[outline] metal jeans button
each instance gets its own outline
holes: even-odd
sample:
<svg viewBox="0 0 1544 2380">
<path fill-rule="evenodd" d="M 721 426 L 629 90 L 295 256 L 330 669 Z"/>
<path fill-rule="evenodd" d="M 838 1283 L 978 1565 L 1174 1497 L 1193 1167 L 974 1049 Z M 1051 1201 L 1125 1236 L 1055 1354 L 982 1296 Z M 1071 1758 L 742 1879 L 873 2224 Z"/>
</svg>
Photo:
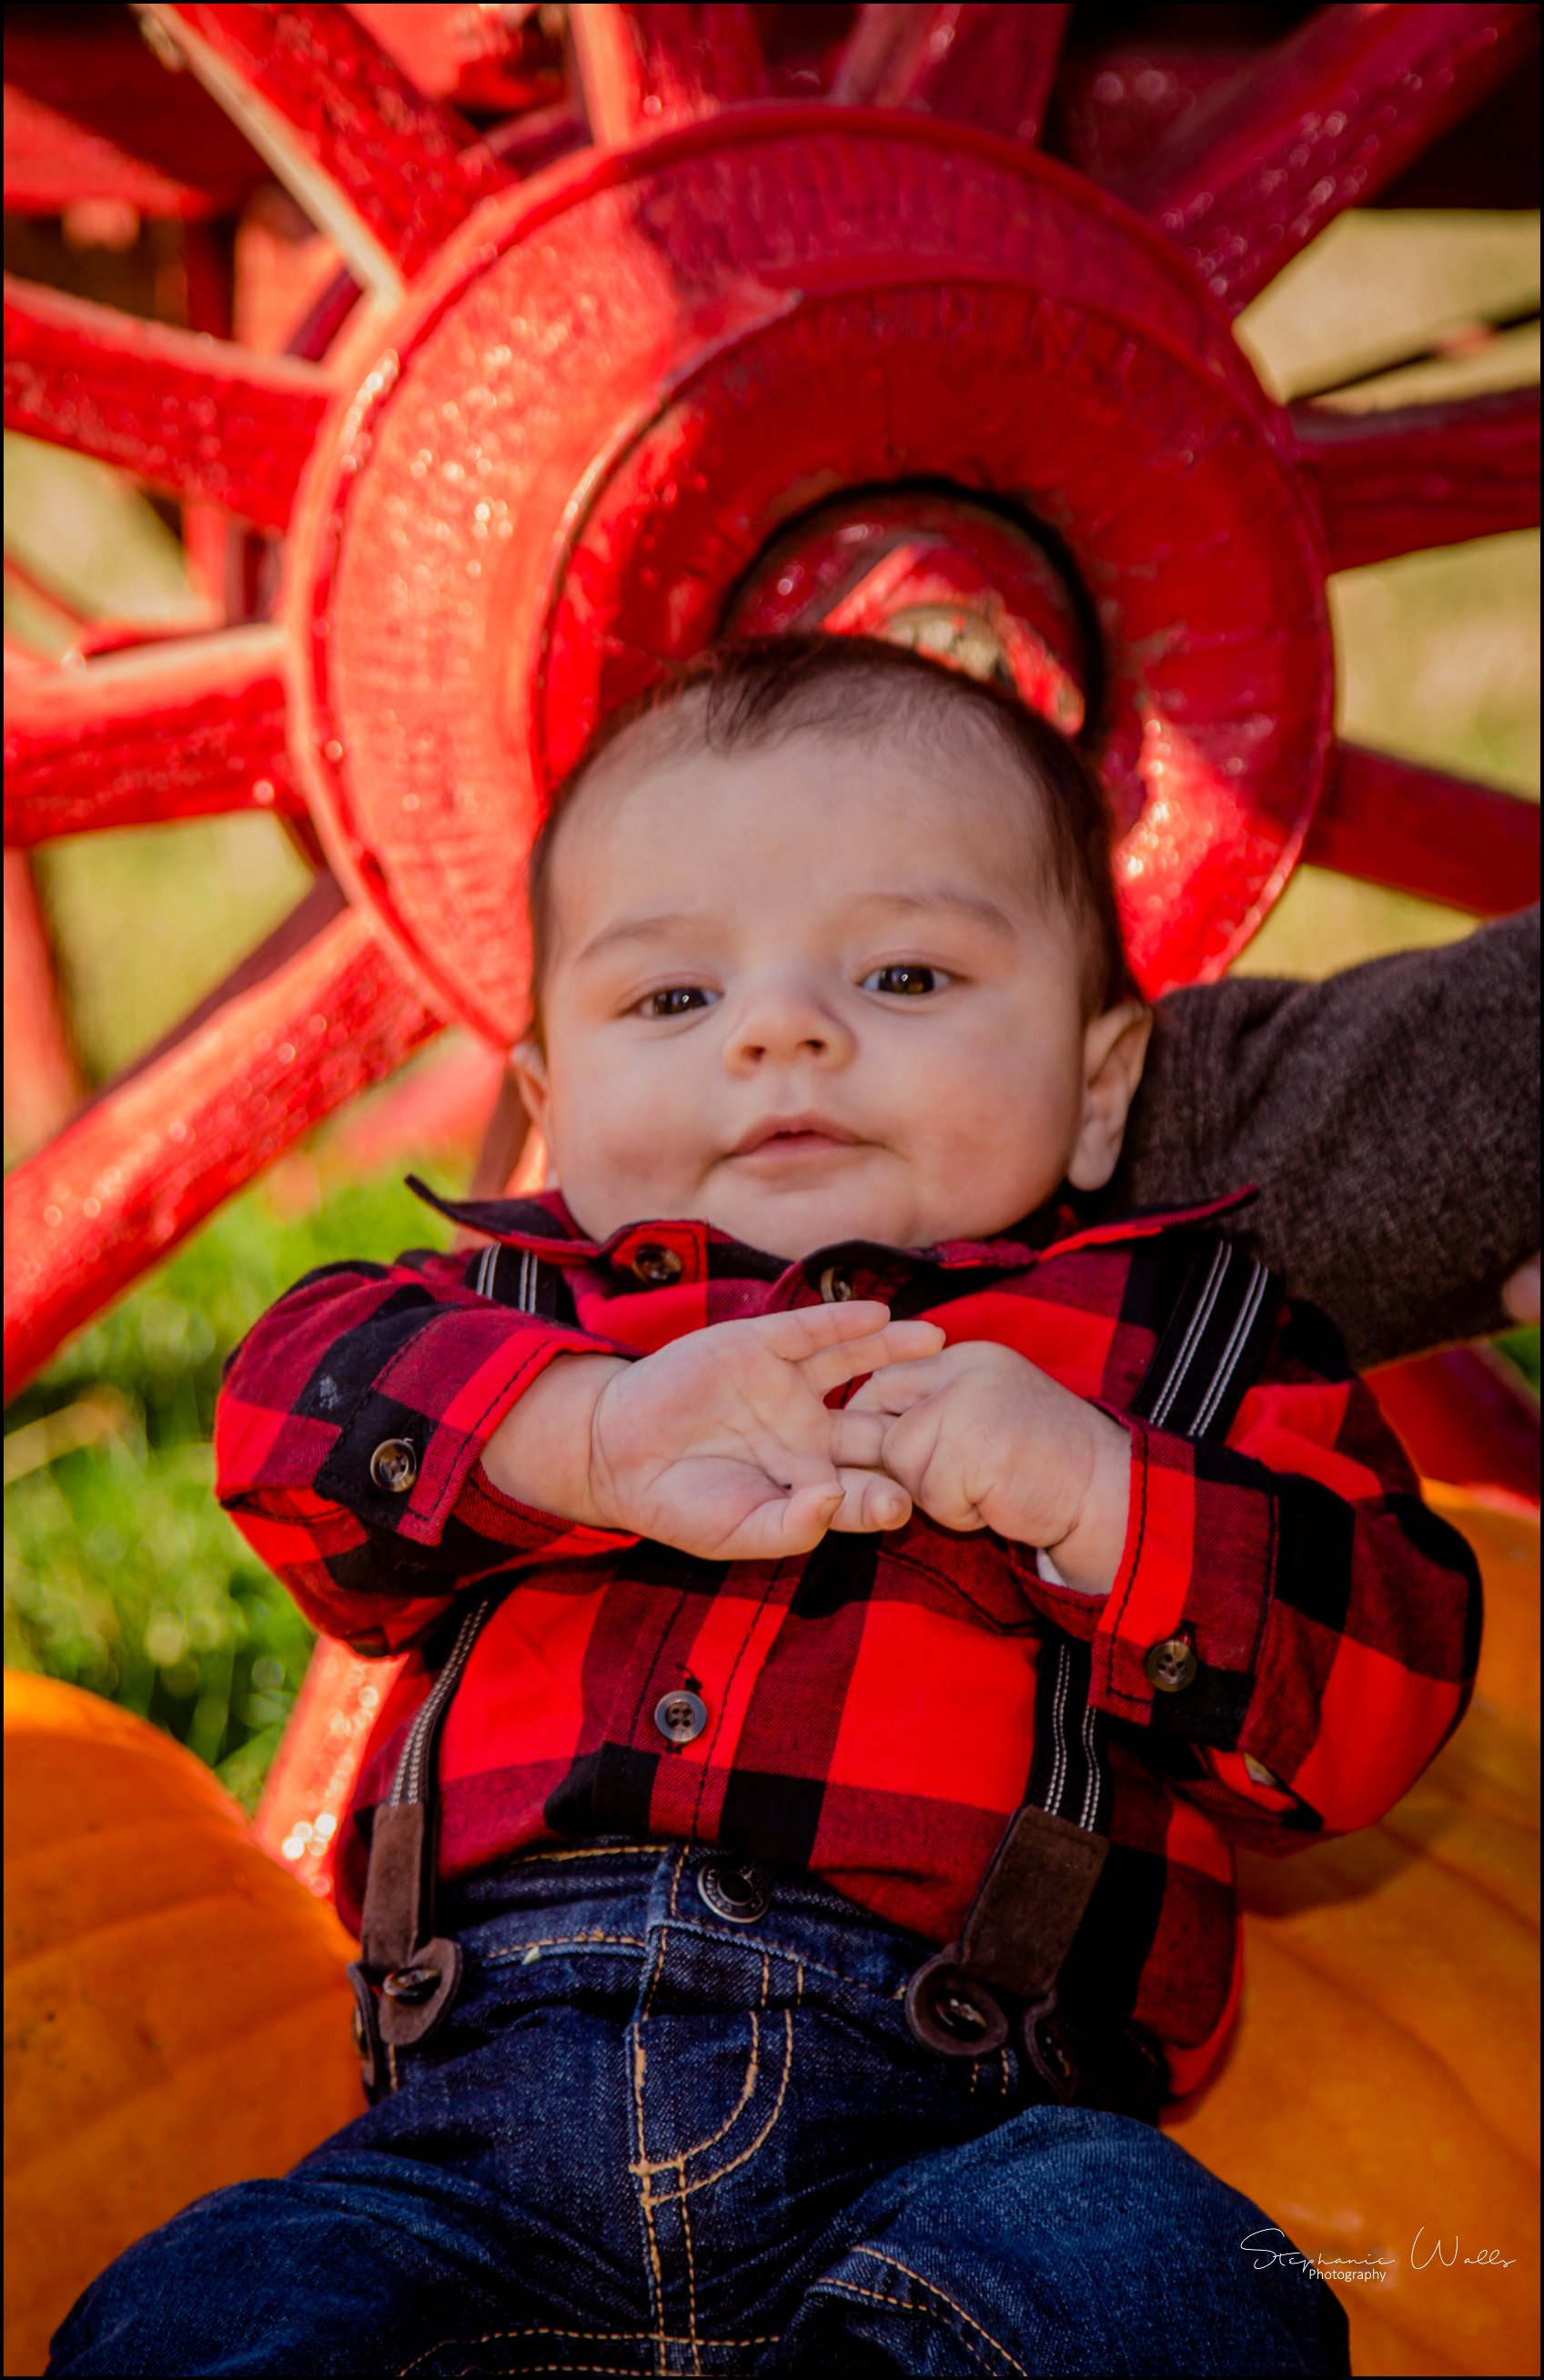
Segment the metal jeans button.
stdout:
<svg viewBox="0 0 1544 2380">
<path fill-rule="evenodd" d="M 439 1986 L 441 1974 L 437 1967 L 410 1965 L 393 1971 L 386 1975 L 381 1985 L 382 1993 L 388 1998 L 402 2005 L 417 2005 L 430 1998 Z"/>
<path fill-rule="evenodd" d="M 706 1905 L 718 1916 L 737 1923 L 749 1924 L 762 1916 L 769 1905 L 770 1894 L 765 1879 L 757 1869 L 748 1864 L 711 1862 L 699 1872 L 696 1889 Z"/>
<path fill-rule="evenodd" d="M 701 1697 L 690 1690 L 681 1689 L 662 1696 L 654 1710 L 654 1721 L 660 1732 L 672 1742 L 684 1745 L 700 1735 L 707 1723 L 707 1708 Z"/>
<path fill-rule="evenodd" d="M 953 1943 L 925 1961 L 910 1978 L 905 1996 L 905 2013 L 910 2029 L 923 2046 L 947 2057 L 980 2058 L 995 2053 L 1008 2038 L 1008 2016 L 989 1988 L 960 1973 L 954 1963 L 959 1947 Z"/>
</svg>

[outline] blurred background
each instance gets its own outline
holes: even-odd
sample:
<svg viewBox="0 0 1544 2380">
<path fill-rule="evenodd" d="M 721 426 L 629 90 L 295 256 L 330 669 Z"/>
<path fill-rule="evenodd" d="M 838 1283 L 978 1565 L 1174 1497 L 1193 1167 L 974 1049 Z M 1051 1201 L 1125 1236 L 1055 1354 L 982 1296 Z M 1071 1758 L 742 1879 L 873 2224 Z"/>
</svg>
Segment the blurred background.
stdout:
<svg viewBox="0 0 1544 2380">
<path fill-rule="evenodd" d="M 251 1809 L 307 1664 L 310 1632 L 212 1501 L 209 1427 L 223 1359 L 261 1309 L 299 1273 L 335 1257 L 444 1243 L 437 1219 L 401 1188 L 404 1082 L 420 1086 L 412 1160 L 449 1193 L 469 1181 L 476 1135 L 465 1105 L 435 1091 L 477 1059 L 453 1034 L 282 1160 L 56 1359 L 6 1414 L 5 1659 L 107 1694 L 186 1741 Z M 1334 402 L 1367 407 L 1538 380 L 1538 216 L 1509 205 L 1492 210 L 1392 207 L 1344 215 L 1239 319 L 1238 331 L 1267 383 L 1284 400 L 1355 382 Z M 61 1062 L 89 1095 L 143 1055 L 281 922 L 312 882 L 312 872 L 277 819 L 256 814 L 59 842 L 36 853 L 30 874 L 58 968 L 68 1033 Z M 1490 539 L 1344 575 L 1332 584 L 1343 735 L 1538 798 L 1538 534 Z M 171 625 L 209 617 L 192 526 L 110 469 L 9 434 L 5 444 L 6 630 L 52 657 L 75 641 L 79 617 Z M 168 320 L 193 320 L 187 240 L 121 201 L 80 199 L 52 212 L 6 214 L 6 264 L 32 278 Z M 1466 917 L 1303 868 L 1238 965 L 1248 972 L 1319 976 L 1383 952 L 1444 941 L 1469 929 Z M 275 186 L 265 185 L 219 235 L 246 244 L 245 306 L 261 310 L 267 259 L 291 273 L 327 269 L 315 233 Z M 36 1124 L 7 1102 L 6 1163 L 27 1152 Z M 1538 1387 L 1538 1332 L 1514 1332 L 1502 1344 Z M 268 345 L 262 322 L 236 320 L 235 334 Z"/>
</svg>

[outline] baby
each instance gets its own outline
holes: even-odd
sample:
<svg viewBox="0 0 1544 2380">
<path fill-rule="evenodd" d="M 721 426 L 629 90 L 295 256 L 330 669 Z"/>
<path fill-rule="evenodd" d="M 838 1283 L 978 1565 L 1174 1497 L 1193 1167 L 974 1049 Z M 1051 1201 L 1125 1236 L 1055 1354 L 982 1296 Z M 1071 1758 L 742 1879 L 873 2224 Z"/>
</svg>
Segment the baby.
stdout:
<svg viewBox="0 0 1544 2380">
<path fill-rule="evenodd" d="M 1376 1819 L 1405 1792 L 1463 1714 L 1478 1653 L 1478 1582 L 1464 1542 L 1435 1519 L 1329 1326 L 1205 1228 L 1209 1211 L 1092 1222 L 1084 1203 L 1114 1172 L 1150 1026 L 1122 955 L 1101 798 L 1072 747 L 1002 695 L 883 644 L 792 639 L 710 656 L 609 726 L 557 798 L 530 865 L 534 1014 L 516 1063 L 561 1191 L 448 1209 L 482 1242 L 466 1254 L 330 1267 L 292 1289 L 237 1351 L 216 1428 L 222 1498 L 317 1624 L 368 1651 L 415 1650 L 382 1716 L 337 1859 L 340 1908 L 362 1928 L 357 2029 L 370 2108 L 284 2179 L 218 2192 L 128 2252 L 85 2294 L 54 2342 L 56 2373 L 1345 2373 L 1345 2321 L 1318 2276 L 1242 2248 L 1266 2218 L 1156 2131 L 1154 2114 L 1216 2062 L 1240 1989 L 1231 1844 L 1284 1852 Z"/>
</svg>

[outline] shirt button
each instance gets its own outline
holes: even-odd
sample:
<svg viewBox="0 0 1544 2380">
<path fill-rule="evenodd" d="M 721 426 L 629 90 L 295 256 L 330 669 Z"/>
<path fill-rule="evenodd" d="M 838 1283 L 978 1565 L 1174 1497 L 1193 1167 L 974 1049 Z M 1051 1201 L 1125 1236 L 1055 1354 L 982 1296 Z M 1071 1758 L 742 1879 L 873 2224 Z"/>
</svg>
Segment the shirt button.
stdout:
<svg viewBox="0 0 1544 2380">
<path fill-rule="evenodd" d="M 828 1303 L 850 1301 L 854 1295 L 854 1284 L 851 1275 L 846 1269 L 838 1267 L 826 1267 L 820 1275 L 818 1287 L 822 1301 Z"/>
<path fill-rule="evenodd" d="M 1173 1637 L 1154 1645 L 1146 1655 L 1144 1665 L 1147 1677 L 1158 1690 L 1167 1693 L 1176 1693 L 1189 1686 L 1198 1674 L 1199 1665 L 1196 1654 L 1188 1643 L 1180 1637 Z"/>
<path fill-rule="evenodd" d="M 668 1284 L 679 1279 L 683 1269 L 682 1256 L 673 1250 L 657 1244 L 646 1244 L 638 1247 L 632 1257 L 632 1268 L 637 1277 L 651 1285 Z"/>
<path fill-rule="evenodd" d="M 680 1690 L 664 1695 L 656 1706 L 653 1718 L 657 1727 L 669 1741 L 680 1744 L 690 1742 L 702 1733 L 707 1722 L 707 1708 L 701 1697 L 688 1690 Z"/>
<path fill-rule="evenodd" d="M 417 1462 L 416 1451 L 411 1442 L 401 1439 L 391 1439 L 378 1446 L 371 1457 L 369 1467 L 371 1478 L 379 1488 L 396 1494 L 404 1494 L 412 1488 L 417 1476 Z"/>
</svg>

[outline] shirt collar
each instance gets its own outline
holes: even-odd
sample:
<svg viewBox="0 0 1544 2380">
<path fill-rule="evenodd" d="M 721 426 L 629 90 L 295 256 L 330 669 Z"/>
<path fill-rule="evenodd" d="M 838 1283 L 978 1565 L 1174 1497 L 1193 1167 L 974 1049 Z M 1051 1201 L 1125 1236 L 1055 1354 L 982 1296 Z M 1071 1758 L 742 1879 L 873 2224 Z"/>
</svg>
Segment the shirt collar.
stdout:
<svg viewBox="0 0 1544 2380">
<path fill-rule="evenodd" d="M 659 1276 L 687 1281 L 709 1277 L 777 1280 L 788 1268 L 785 1260 L 742 1244 L 699 1220 L 660 1218 L 629 1223 L 598 1243 L 585 1236 L 556 1189 L 525 1196 L 454 1201 L 443 1198 L 414 1174 L 405 1183 L 416 1196 L 461 1228 L 539 1257 L 557 1266 L 605 1268 L 649 1278 L 649 1258 L 659 1250 L 677 1261 Z M 1055 1198 L 1007 1233 L 981 1240 L 947 1241 L 926 1248 L 900 1250 L 867 1242 L 850 1242 L 814 1253 L 834 1258 L 864 1251 L 894 1263 L 950 1269 L 1022 1270 L 1046 1258 L 1092 1246 L 1116 1245 L 1208 1221 L 1236 1211 L 1259 1196 L 1255 1185 L 1246 1185 L 1193 1206 L 1153 1209 L 1096 1221 L 1072 1194 Z"/>
</svg>

